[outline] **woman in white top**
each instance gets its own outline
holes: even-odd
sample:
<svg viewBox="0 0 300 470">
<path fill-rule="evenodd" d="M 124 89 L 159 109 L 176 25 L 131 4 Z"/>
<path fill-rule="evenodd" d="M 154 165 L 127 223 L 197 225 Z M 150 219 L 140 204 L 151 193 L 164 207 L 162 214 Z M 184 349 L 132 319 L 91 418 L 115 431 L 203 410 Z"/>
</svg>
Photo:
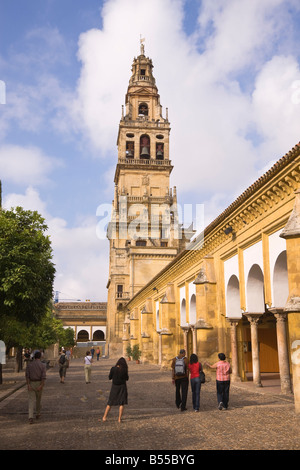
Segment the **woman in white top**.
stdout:
<svg viewBox="0 0 300 470">
<path fill-rule="evenodd" d="M 84 359 L 84 363 L 85 379 L 86 383 L 90 383 L 91 373 L 91 366 L 93 361 L 92 358 L 90 351 L 87 351 Z"/>
</svg>

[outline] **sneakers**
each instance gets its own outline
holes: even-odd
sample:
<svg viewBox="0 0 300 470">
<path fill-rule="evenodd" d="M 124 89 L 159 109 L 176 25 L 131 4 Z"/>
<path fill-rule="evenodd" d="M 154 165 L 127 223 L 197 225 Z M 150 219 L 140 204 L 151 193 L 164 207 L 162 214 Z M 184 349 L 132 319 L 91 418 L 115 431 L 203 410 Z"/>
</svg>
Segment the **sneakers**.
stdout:
<svg viewBox="0 0 300 470">
<path fill-rule="evenodd" d="M 218 408 L 220 410 L 222 410 L 224 407 L 223 403 L 221 402 L 220 401 Z"/>
</svg>

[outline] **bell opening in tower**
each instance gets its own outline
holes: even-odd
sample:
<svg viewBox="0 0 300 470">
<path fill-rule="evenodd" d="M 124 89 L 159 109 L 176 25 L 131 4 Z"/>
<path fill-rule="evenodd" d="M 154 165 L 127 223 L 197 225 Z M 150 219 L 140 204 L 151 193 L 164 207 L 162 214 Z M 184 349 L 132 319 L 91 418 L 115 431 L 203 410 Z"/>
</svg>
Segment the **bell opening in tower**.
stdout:
<svg viewBox="0 0 300 470">
<path fill-rule="evenodd" d="M 150 139 L 148 135 L 142 135 L 140 139 L 140 159 L 150 159 Z"/>
<path fill-rule="evenodd" d="M 139 109 L 138 114 L 142 116 L 148 116 L 148 105 L 146 103 L 142 103 L 139 105 Z"/>
<path fill-rule="evenodd" d="M 156 146 L 156 159 L 159 160 L 163 160 L 164 158 L 164 144 L 162 143 L 157 143 Z"/>
<path fill-rule="evenodd" d="M 130 141 L 127 141 L 126 144 L 126 153 L 125 157 L 128 158 L 134 158 L 134 142 Z"/>
</svg>

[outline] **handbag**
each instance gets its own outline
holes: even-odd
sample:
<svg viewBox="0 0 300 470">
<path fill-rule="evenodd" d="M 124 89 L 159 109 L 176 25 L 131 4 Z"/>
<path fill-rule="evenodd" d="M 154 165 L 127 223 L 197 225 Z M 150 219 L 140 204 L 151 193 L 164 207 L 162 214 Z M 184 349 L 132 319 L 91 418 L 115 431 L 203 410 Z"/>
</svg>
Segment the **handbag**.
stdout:
<svg viewBox="0 0 300 470">
<path fill-rule="evenodd" d="M 205 374 L 202 369 L 201 371 L 200 368 L 201 367 L 199 363 L 199 373 L 200 381 L 201 385 L 203 383 L 205 383 Z"/>
<path fill-rule="evenodd" d="M 200 382 L 202 383 L 205 383 L 205 373 L 202 371 L 201 370 L 199 374 L 200 378 Z"/>
</svg>

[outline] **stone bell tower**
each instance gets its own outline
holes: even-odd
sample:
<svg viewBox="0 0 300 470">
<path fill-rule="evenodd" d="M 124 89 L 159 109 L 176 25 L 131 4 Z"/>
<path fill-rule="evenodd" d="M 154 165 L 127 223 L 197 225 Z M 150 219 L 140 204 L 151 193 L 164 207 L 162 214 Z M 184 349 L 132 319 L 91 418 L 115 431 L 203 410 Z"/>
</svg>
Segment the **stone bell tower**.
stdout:
<svg viewBox="0 0 300 470">
<path fill-rule="evenodd" d="M 115 186 L 111 219 L 107 233 L 110 244 L 110 265 L 109 269 L 107 318 L 108 324 L 108 341 L 112 344 L 121 343 L 127 302 L 179 253 L 184 247 L 187 240 L 178 235 L 178 224 L 176 188 L 171 189 L 169 185 L 170 174 L 173 168 L 169 157 L 169 146 L 170 124 L 168 120 L 168 113 L 163 117 L 158 91 L 153 73 L 152 60 L 145 56 L 144 46 L 141 41 L 140 55 L 133 60 L 132 73 L 125 98 L 125 112 L 123 105 L 117 141 L 118 157 L 114 178 Z"/>
</svg>

